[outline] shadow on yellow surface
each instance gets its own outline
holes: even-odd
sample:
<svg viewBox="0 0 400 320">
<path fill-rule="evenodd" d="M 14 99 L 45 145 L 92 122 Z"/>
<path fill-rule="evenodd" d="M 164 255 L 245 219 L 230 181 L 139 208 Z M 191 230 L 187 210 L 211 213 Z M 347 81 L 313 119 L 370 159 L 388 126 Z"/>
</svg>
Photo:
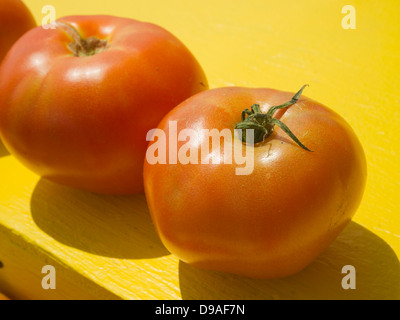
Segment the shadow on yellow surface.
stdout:
<svg viewBox="0 0 400 320">
<path fill-rule="evenodd" d="M 4 295 L 0 292 L 0 300 L 9 300 L 9 298 L 8 297 Z"/>
<path fill-rule="evenodd" d="M 9 153 L 7 149 L 5 147 L 2 141 L 1 140 L 0 138 L 0 157 L 6 156 L 10 154 Z"/>
<path fill-rule="evenodd" d="M 69 246 L 92 254 L 123 259 L 141 259 L 159 257 L 169 254 L 159 239 L 153 226 L 144 195 L 126 196 L 116 196 L 100 195 L 82 191 L 56 184 L 42 178 L 38 183 L 32 195 L 31 202 L 31 214 L 34 221 L 40 229 L 59 242 Z"/>
<path fill-rule="evenodd" d="M 270 280 L 260 280 L 245 278 L 224 273 L 197 269 L 181 262 L 179 266 L 181 295 L 183 299 L 256 299 L 283 299 L 287 300 L 296 299 L 350 299 L 400 299 L 400 266 L 399 261 L 395 253 L 387 243 L 373 233 L 356 222 L 351 222 L 342 233 L 324 253 L 303 271 L 290 277 Z M 356 289 L 342 289 L 342 279 L 347 275 L 342 273 L 342 268 L 345 264 L 355 266 L 356 274 Z"/>
</svg>

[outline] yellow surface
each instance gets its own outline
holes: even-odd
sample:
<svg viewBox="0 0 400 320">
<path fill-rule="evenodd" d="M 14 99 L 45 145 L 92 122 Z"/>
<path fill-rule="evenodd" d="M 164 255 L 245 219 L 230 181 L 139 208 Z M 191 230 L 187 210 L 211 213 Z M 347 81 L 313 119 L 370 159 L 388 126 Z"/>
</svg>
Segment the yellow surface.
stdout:
<svg viewBox="0 0 400 320">
<path fill-rule="evenodd" d="M 186 44 L 196 56 L 206 71 L 211 87 L 236 85 L 256 87 L 270 87 L 293 92 L 305 83 L 311 84 L 304 94 L 327 105 L 342 115 L 353 127 L 365 148 L 368 164 L 368 179 L 365 195 L 354 220 L 325 253 L 299 274 L 285 279 L 257 281 L 220 273 L 198 270 L 180 262 L 163 247 L 154 231 L 143 196 L 120 197 L 95 195 L 56 185 L 39 178 L 25 169 L 0 146 L 0 260 L 3 266 L 0 270 L 0 291 L 15 299 L 207 299 L 400 299 L 400 267 L 398 258 L 400 254 L 400 167 L 398 158 L 400 147 L 400 20 L 400 7 L 397 0 L 375 1 L 307 0 L 303 1 L 273 0 L 205 0 L 201 1 L 121 0 L 24 0 L 40 24 L 43 18 L 42 7 L 50 4 L 56 8 L 57 17 L 76 14 L 109 14 L 129 17 L 156 23 L 171 31 Z M 48 263 L 56 267 L 57 285 L 55 290 L 44 290 L 41 286 L 41 268 Z M 353 265 L 356 269 L 356 290 L 344 290 L 341 286 L 343 265 Z M 342 29 L 342 6 L 352 4 L 356 10 L 356 30 Z"/>
</svg>

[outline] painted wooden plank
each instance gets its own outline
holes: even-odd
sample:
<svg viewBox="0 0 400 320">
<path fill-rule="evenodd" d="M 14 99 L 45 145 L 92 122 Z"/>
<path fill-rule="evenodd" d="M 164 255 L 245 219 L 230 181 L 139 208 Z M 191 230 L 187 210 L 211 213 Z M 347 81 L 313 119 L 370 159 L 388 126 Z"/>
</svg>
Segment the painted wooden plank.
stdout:
<svg viewBox="0 0 400 320">
<path fill-rule="evenodd" d="M 235 85 L 255 87 L 263 86 L 293 91 L 306 82 L 311 85 L 304 94 L 324 103 L 342 115 L 353 127 L 365 148 L 368 164 L 368 180 L 364 199 L 353 221 L 325 253 L 303 271 L 289 278 L 261 281 L 193 268 L 181 262 L 166 251 L 155 233 L 143 195 L 127 196 L 101 196 L 53 184 L 29 172 L 0 146 L 0 291 L 15 299 L 317 299 L 329 298 L 350 299 L 400 299 L 400 268 L 398 258 L 400 254 L 400 167 L 398 159 L 400 144 L 400 80 L 399 7 L 395 1 L 374 2 L 357 0 L 352 1 L 357 17 L 356 30 L 342 29 L 342 7 L 349 3 L 340 0 L 320 1 L 316 0 L 300 1 L 281 0 L 262 1 L 189 1 L 169 0 L 128 1 L 24 0 L 39 22 L 43 19 L 42 7 L 49 4 L 54 5 L 58 17 L 74 14 L 114 14 L 158 23 L 174 33 L 191 49 L 205 69 L 212 87 Z M 41 267 L 51 264 L 56 268 L 57 286 L 55 290 L 43 290 Z M 353 265 L 357 272 L 357 289 L 345 291 L 341 285 L 344 265 Z"/>
</svg>

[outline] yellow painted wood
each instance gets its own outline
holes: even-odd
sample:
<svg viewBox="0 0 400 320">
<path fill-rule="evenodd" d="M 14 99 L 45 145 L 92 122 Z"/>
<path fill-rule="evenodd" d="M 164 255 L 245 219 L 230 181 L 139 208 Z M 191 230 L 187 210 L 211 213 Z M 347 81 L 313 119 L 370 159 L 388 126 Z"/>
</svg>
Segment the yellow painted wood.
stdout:
<svg viewBox="0 0 400 320">
<path fill-rule="evenodd" d="M 400 196 L 400 167 L 399 162 L 400 138 L 400 44 L 400 8 L 397 1 L 333 0 L 320 1 L 258 0 L 179 1 L 97 0 L 24 0 L 40 24 L 43 17 L 42 6 L 54 5 L 58 17 L 75 14 L 110 14 L 129 17 L 161 24 L 180 38 L 196 56 L 205 69 L 212 87 L 236 85 L 276 88 L 295 92 L 303 83 L 310 83 L 304 94 L 328 105 L 342 115 L 355 129 L 365 149 L 368 163 L 368 180 L 365 195 L 355 218 L 328 250 L 303 271 L 289 278 L 261 281 L 196 269 L 181 262 L 165 250 L 155 233 L 143 195 L 129 196 L 101 196 L 57 185 L 42 179 L 24 168 L 0 145 L 0 267 L 0 291 L 15 299 L 318 299 L 400 299 Z M 353 265 L 356 269 L 356 290 L 344 290 L 341 285 L 343 265 Z M 56 290 L 44 290 L 41 285 L 43 266 L 49 264 L 56 268 Z M 342 29 L 342 6 L 352 4 L 356 10 L 356 30 Z"/>
</svg>

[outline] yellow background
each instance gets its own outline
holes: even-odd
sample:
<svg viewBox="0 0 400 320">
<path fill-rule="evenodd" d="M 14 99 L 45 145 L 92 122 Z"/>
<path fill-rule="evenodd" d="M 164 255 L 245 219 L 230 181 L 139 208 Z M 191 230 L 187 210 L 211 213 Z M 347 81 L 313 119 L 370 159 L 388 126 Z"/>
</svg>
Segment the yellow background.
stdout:
<svg viewBox="0 0 400 320">
<path fill-rule="evenodd" d="M 159 24 L 173 33 L 185 43 L 198 59 L 207 74 L 211 87 L 230 86 L 269 87 L 294 92 L 305 83 L 310 84 L 304 94 L 336 110 L 351 124 L 364 146 L 368 163 L 368 179 L 364 198 L 352 222 L 327 251 L 305 270 L 290 278 L 265 281 L 256 281 L 220 273 L 198 270 L 184 264 L 166 252 L 154 232 L 143 196 L 123 197 L 98 196 L 52 184 L 27 171 L 0 146 L 0 260 L 4 266 L 0 270 L 0 290 L 14 298 L 75 298 L 172 299 L 228 299 L 232 298 L 269 299 L 359 299 L 400 299 L 400 268 L 398 258 L 400 254 L 400 166 L 398 160 L 400 144 L 400 7 L 397 0 L 324 0 L 246 0 L 145 0 L 24 0 L 40 25 L 43 18 L 42 6 L 54 5 L 58 17 L 79 14 L 108 14 L 133 18 Z M 43 290 L 41 286 L 41 268 L 46 264 L 55 265 L 57 272 L 57 290 Z M 341 286 L 341 268 L 346 264 L 354 265 L 357 272 L 357 290 L 343 290 Z M 356 30 L 342 28 L 342 6 L 352 4 L 356 11 Z"/>
</svg>

